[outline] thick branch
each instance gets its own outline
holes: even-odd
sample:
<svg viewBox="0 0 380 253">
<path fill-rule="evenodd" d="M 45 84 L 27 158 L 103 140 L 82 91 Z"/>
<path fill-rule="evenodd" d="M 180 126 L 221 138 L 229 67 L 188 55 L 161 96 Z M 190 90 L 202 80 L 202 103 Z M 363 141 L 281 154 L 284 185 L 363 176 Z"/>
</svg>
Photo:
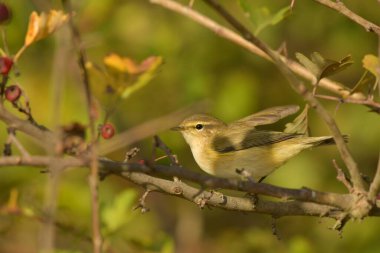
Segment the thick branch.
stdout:
<svg viewBox="0 0 380 253">
<path fill-rule="evenodd" d="M 143 171 L 149 173 L 156 172 L 171 177 L 176 177 L 198 183 L 200 186 L 215 189 L 229 189 L 249 193 L 266 195 L 286 200 L 291 199 L 302 201 L 311 202 L 337 207 L 344 210 L 350 210 L 353 203 L 353 198 L 351 195 L 347 194 L 325 193 L 305 188 L 301 189 L 292 189 L 275 186 L 263 183 L 255 183 L 251 181 L 245 181 L 234 179 L 221 178 L 202 173 L 195 172 L 178 166 L 150 165 L 145 166 L 140 164 L 132 163 L 115 162 L 115 161 L 101 159 L 100 162 L 102 170 L 109 171 L 118 174 L 125 171 L 132 172 L 136 172 Z"/>
<path fill-rule="evenodd" d="M 373 32 L 380 36 L 380 27 L 377 25 L 367 20 L 348 9 L 343 2 L 339 1 L 323 0 L 313 0 L 323 5 L 335 10 L 343 15 L 347 17 L 364 28 L 365 28 L 365 30 L 369 32 Z"/>
<path fill-rule="evenodd" d="M 272 215 L 276 217 L 287 216 L 307 216 L 328 217 L 338 219 L 343 212 L 330 206 L 304 202 L 294 201 L 280 202 L 276 202 L 260 200 L 257 203 L 253 204 L 250 198 L 228 196 L 217 192 L 205 191 L 197 189 L 182 182 L 176 182 L 150 176 L 142 173 L 134 172 L 124 172 L 120 175 L 126 179 L 146 188 L 147 187 L 152 191 L 156 191 L 186 199 L 199 205 L 203 200 L 208 205 L 228 210 L 237 211 L 262 213 Z"/>
<path fill-rule="evenodd" d="M 151 166 L 150 168 L 144 165 L 133 163 L 120 163 L 100 158 L 99 162 L 102 166 L 102 171 L 120 175 L 128 180 L 151 190 L 158 191 L 178 196 L 198 204 L 203 202 L 208 205 L 229 210 L 240 211 L 248 211 L 269 214 L 278 217 L 284 216 L 301 215 L 328 217 L 338 219 L 342 214 L 349 213 L 352 204 L 354 200 L 352 196 L 347 194 L 325 193 L 307 189 L 289 189 L 266 184 L 240 180 L 219 178 L 187 170 L 181 167 L 157 165 Z M 26 160 L 20 157 L 4 157 L 0 158 L 0 166 L 17 166 L 21 165 L 26 166 L 45 167 L 51 164 L 59 164 L 63 167 L 75 167 L 84 166 L 88 167 L 89 162 L 84 161 L 73 157 L 60 158 L 56 158 L 41 156 L 32 156 Z M 259 200 L 259 203 L 252 203 L 252 199 L 229 196 L 211 191 L 204 190 L 205 186 L 214 189 L 230 189 L 244 192 L 255 193 L 280 198 L 285 202 L 276 202 Z M 180 181 L 171 181 L 145 174 L 154 172 L 155 171 L 168 176 L 175 176 L 182 179 L 186 179 L 199 184 L 204 187 L 200 189 L 190 186 Z M 380 216 L 380 210 L 374 207 L 369 214 L 371 216 Z"/>
</svg>

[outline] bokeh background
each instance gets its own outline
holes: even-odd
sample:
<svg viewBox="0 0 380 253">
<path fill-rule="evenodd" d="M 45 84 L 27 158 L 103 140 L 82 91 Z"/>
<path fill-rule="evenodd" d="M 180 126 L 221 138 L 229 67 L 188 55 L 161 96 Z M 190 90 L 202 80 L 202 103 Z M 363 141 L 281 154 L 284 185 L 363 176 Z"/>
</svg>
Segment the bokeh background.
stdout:
<svg viewBox="0 0 380 253">
<path fill-rule="evenodd" d="M 154 80 L 127 100 L 121 101 L 110 120 L 121 132 L 151 119 L 156 118 L 197 102 L 207 100 L 210 104 L 203 109 L 226 121 L 231 121 L 268 107 L 289 104 L 304 105 L 303 101 L 288 86 L 285 79 L 272 64 L 236 46 L 190 20 L 146 1 L 138 0 L 83 0 L 74 2 L 75 18 L 81 32 L 84 46 L 91 61 L 101 63 L 104 56 L 111 51 L 140 61 L 151 55 L 163 56 L 165 62 Z M 280 240 L 272 234 L 272 218 L 268 216 L 211 209 L 200 210 L 196 205 L 177 198 L 155 193 L 148 196 L 147 204 L 151 211 L 144 214 L 132 210 L 142 192 L 140 188 L 112 175 L 100 184 L 101 214 L 107 252 L 274 252 L 295 253 L 338 252 L 379 252 L 380 219 L 368 218 L 363 221 L 350 221 L 341 235 L 329 228 L 335 223 L 327 219 L 304 217 L 287 217 L 277 220 L 276 224 Z M 340 59 L 351 53 L 355 62 L 350 68 L 333 78 L 352 88 L 363 72 L 361 60 L 367 54 L 377 54 L 378 38 L 339 14 L 312 1 L 297 1 L 292 15 L 277 25 L 265 29 L 259 36 L 275 49 L 285 42 L 291 59 L 296 51 L 308 55 L 316 50 L 327 58 Z M 76 121 L 86 124 L 86 110 L 75 53 L 67 26 L 53 36 L 37 43 L 25 51 L 17 66 L 20 76 L 10 79 L 23 87 L 29 97 L 35 119 L 48 127 L 54 127 L 53 120 L 57 112 L 52 110 L 53 99 L 52 82 L 59 80 L 63 82 L 61 106 L 59 116 L 61 125 Z M 64 172 L 60 180 L 57 207 L 56 252 L 90 252 L 90 196 L 87 182 L 88 170 L 73 169 Z M 336 175 L 332 162 L 334 158 L 342 165 L 335 147 L 323 147 L 302 153 L 265 180 L 269 183 L 294 188 L 305 186 L 325 191 L 346 192 L 345 188 L 335 179 Z M 324 104 L 335 117 L 342 131 L 350 136 L 349 146 L 363 173 L 371 177 L 375 172 L 379 151 L 379 116 L 358 105 L 342 105 L 336 110 L 337 103 L 324 100 Z M 1 167 L 0 172 L 0 205 L 6 205 L 11 190 L 19 192 L 19 206 L 37 215 L 43 206 L 47 175 L 34 168 L 14 167 Z M 0 252 L 37 252 L 41 223 L 36 218 L 17 215 L 1 214 L 0 219 Z M 13 10 L 13 20 L 5 27 L 9 52 L 14 53 L 22 46 L 30 13 L 34 10 L 38 11 L 61 7 L 60 2 L 37 0 L 31 1 L 13 0 L 7 2 Z M 189 149 L 179 134 L 167 131 L 158 134 L 178 156 L 184 166 L 198 171 Z M 379 2 L 374 0 L 362 1 L 346 0 L 346 4 L 357 13 L 380 25 Z M 135 160 L 150 158 L 152 150 L 152 138 L 148 138 L 109 155 L 114 159 L 122 160 L 126 151 L 135 145 L 141 149 Z M 310 112 L 311 135 L 329 135 L 328 130 L 316 113 Z M 244 23 L 253 28 L 235 1 L 220 1 Z M 273 12 L 289 3 L 285 1 L 261 1 L 249 1 L 255 7 L 267 6 Z M 201 1 L 195 1 L 195 9 L 223 23 L 221 19 Z M 42 150 L 21 133 L 19 137 L 32 154 L 41 154 Z M 4 143 L 6 136 L 5 126 L 0 123 L 0 143 Z M 282 121 L 271 128 L 280 130 L 287 121 Z M 116 224 L 111 232 L 112 222 Z"/>
</svg>

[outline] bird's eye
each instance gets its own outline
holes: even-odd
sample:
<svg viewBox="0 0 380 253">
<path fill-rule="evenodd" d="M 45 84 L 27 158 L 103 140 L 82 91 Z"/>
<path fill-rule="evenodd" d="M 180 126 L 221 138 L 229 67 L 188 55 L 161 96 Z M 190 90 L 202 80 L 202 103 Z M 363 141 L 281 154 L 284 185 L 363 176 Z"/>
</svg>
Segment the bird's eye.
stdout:
<svg viewBox="0 0 380 253">
<path fill-rule="evenodd" d="M 198 123 L 195 127 L 197 130 L 202 130 L 204 126 L 203 125 Z"/>
</svg>

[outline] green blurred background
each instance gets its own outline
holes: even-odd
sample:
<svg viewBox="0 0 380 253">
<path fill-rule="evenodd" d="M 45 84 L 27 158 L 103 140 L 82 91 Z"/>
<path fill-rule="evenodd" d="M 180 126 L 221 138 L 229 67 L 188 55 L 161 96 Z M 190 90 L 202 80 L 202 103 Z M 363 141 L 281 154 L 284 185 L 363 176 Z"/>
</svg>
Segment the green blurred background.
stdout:
<svg viewBox="0 0 380 253">
<path fill-rule="evenodd" d="M 101 63 L 104 56 L 111 52 L 130 57 L 140 61 L 153 54 L 164 57 L 165 63 L 153 81 L 126 101 L 122 101 L 110 120 L 120 132 L 151 119 L 162 116 L 183 107 L 205 99 L 211 103 L 205 110 L 226 121 L 231 121 L 268 107 L 289 104 L 303 105 L 303 101 L 288 86 L 285 79 L 272 64 L 220 38 L 210 31 L 182 16 L 142 0 L 74 1 L 75 19 L 82 34 L 83 44 L 91 61 Z M 341 237 L 329 228 L 335 223 L 327 219 L 303 217 L 285 217 L 276 222 L 280 241 L 272 233 L 272 220 L 269 216 L 210 209 L 200 210 L 195 204 L 160 194 L 149 195 L 147 204 L 151 211 L 144 214 L 132 210 L 142 192 L 140 188 L 112 175 L 100 184 L 101 213 L 106 252 L 284 252 L 288 253 L 339 252 L 379 252 L 380 220 L 375 218 L 368 218 L 363 221 L 350 221 Z M 294 58 L 295 51 L 308 55 L 316 50 L 327 58 L 340 59 L 351 53 L 355 63 L 350 68 L 333 77 L 351 88 L 363 72 L 361 60 L 365 54 L 377 54 L 377 37 L 337 13 L 311 1 L 297 1 L 292 15 L 277 25 L 264 30 L 259 36 L 276 49 L 286 41 L 289 57 Z M 39 42 L 27 49 L 17 66 L 21 76 L 12 78 L 11 83 L 19 83 L 29 96 L 35 119 L 48 127 L 54 127 L 53 120 L 57 112 L 53 111 L 52 82 L 59 80 L 63 82 L 60 124 L 67 124 L 76 121 L 86 124 L 87 116 L 75 54 L 66 26 L 54 36 Z M 57 219 L 62 226 L 57 226 L 56 252 L 90 252 L 90 197 L 87 182 L 88 171 L 81 169 L 64 171 L 60 180 Z M 335 147 L 324 147 L 304 152 L 267 178 L 266 182 L 286 187 L 298 188 L 305 186 L 325 191 L 346 192 L 342 184 L 335 179 L 336 175 L 332 162 L 334 158 L 343 166 Z M 334 115 L 342 131 L 350 136 L 349 146 L 363 173 L 372 177 L 375 171 L 379 150 L 379 117 L 364 107 L 356 105 L 341 105 Z M 0 169 L 0 205 L 6 205 L 11 189 L 18 189 L 20 206 L 35 213 L 41 212 L 47 176 L 32 168 L 14 167 Z M 0 215 L 0 252 L 37 252 L 40 224 L 36 219 L 13 215 Z M 22 46 L 30 12 L 34 10 L 47 10 L 51 6 L 62 8 L 57 1 L 31 1 L 13 0 L 7 2 L 13 10 L 13 20 L 6 28 L 9 51 L 13 54 Z M 167 131 L 159 135 L 178 156 L 183 166 L 198 170 L 187 145 L 179 134 Z M 380 25 L 379 2 L 374 0 L 364 2 L 351 0 L 344 2 L 359 14 Z M 312 135 L 329 135 L 328 129 L 315 113 L 311 112 L 309 121 Z M 134 144 L 142 150 L 135 159 L 150 158 L 152 149 L 152 138 Z M 253 7 L 266 6 L 274 12 L 289 3 L 285 1 L 262 1 L 250 1 Z M 253 28 L 235 1 L 221 1 L 246 24 Z M 223 23 L 221 19 L 201 1 L 195 1 L 194 8 Z M 20 134 L 20 138 L 32 154 L 41 154 L 41 150 L 28 138 Z M 130 146 L 113 153 L 111 158 L 121 160 Z M 335 113 L 337 103 L 322 101 L 330 112 Z M 4 143 L 6 136 L 5 126 L 0 124 L 0 143 Z M 68 51 L 64 54 L 57 54 L 63 46 Z M 284 121 L 272 128 L 282 129 Z"/>
</svg>

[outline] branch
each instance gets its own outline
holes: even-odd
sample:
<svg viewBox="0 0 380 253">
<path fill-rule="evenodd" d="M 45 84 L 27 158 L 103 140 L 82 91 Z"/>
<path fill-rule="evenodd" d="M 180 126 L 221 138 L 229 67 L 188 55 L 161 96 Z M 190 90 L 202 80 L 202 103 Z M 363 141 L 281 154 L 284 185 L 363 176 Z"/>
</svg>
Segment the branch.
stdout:
<svg viewBox="0 0 380 253">
<path fill-rule="evenodd" d="M 316 94 L 315 97 L 328 100 L 335 101 L 342 103 L 358 104 L 367 106 L 367 107 L 371 108 L 371 111 L 375 112 L 379 114 L 380 114 L 380 103 L 374 101 L 370 99 L 365 99 L 361 100 L 357 99 L 353 99 L 349 97 L 345 98 L 341 97 L 337 97 L 333 96 Z"/>
<path fill-rule="evenodd" d="M 265 201 L 260 199 L 254 206 L 250 198 L 235 197 L 209 191 L 204 191 L 188 185 L 182 182 L 175 182 L 150 176 L 142 173 L 134 172 L 122 172 L 120 176 L 143 187 L 149 186 L 150 190 L 164 193 L 186 199 L 194 203 L 199 204 L 200 200 L 205 199 L 207 205 L 233 211 L 254 212 L 268 214 L 278 217 L 287 216 L 305 216 L 328 217 L 337 219 L 342 212 L 342 211 L 330 206 L 323 205 L 312 203 L 308 203 L 296 201 L 280 202 Z"/>
<path fill-rule="evenodd" d="M 200 173 L 177 166 L 170 166 L 151 164 L 142 165 L 137 163 L 130 163 L 118 162 L 106 159 L 99 159 L 100 167 L 102 171 L 110 172 L 118 174 L 125 172 L 130 172 L 159 173 L 171 177 L 175 177 L 197 183 L 204 188 L 219 189 L 227 189 L 245 192 L 246 193 L 259 194 L 279 198 L 283 200 L 288 200 L 290 199 L 333 206 L 345 210 L 349 210 L 352 208 L 353 198 L 350 194 L 345 194 L 327 193 L 309 189 L 308 188 L 294 189 L 285 188 L 263 183 L 255 183 L 251 181 L 244 181 L 236 179 L 224 178 L 215 177 L 204 173 Z"/>
<path fill-rule="evenodd" d="M 320 4 L 328 7 L 335 10 L 343 15 L 347 17 L 364 28 L 365 28 L 366 31 L 375 33 L 380 36 L 380 27 L 377 25 L 367 20 L 348 9 L 342 1 L 320 0 L 313 0 Z"/>
<path fill-rule="evenodd" d="M 28 120 L 23 120 L 15 116 L 5 109 L 4 105 L 0 104 L 0 120 L 6 123 L 8 127 L 10 127 L 25 133 L 33 138 L 36 143 L 47 150 L 51 150 L 54 145 L 56 138 L 52 133 L 43 128 L 41 128 L 32 123 Z"/>
<path fill-rule="evenodd" d="M 88 72 L 86 68 L 87 56 L 85 51 L 82 45 L 81 36 L 79 31 L 77 27 L 74 23 L 72 18 L 70 18 L 69 23 L 71 30 L 74 43 L 78 51 L 78 64 L 80 69 L 82 73 L 82 83 L 84 88 L 86 101 L 89 125 L 91 136 L 91 145 L 89 145 L 90 163 L 89 188 L 90 188 L 92 198 L 91 202 L 92 206 L 92 224 L 93 246 L 93 253 L 100 253 L 102 246 L 102 239 L 100 229 L 98 185 L 99 183 L 98 175 L 99 173 L 97 157 L 97 145 L 95 145 L 97 138 L 95 123 L 96 119 L 96 115 L 93 108 L 94 105 L 91 90 L 89 77 Z M 70 13 L 72 13 L 72 8 L 70 0 L 63 0 L 63 4 Z"/>
<path fill-rule="evenodd" d="M 379 152 L 379 156 L 377 168 L 375 176 L 370 186 L 369 192 L 368 194 L 368 198 L 374 202 L 376 199 L 378 192 L 379 194 L 380 186 L 380 154 Z"/>
<path fill-rule="evenodd" d="M 6 167 L 13 166 L 24 166 L 43 167 L 47 167 L 51 165 L 52 164 L 60 164 L 62 168 L 75 167 L 79 167 L 86 166 L 86 163 L 84 159 L 82 159 L 71 157 L 63 157 L 41 156 L 31 156 L 27 157 L 17 156 L 8 156 L 4 157 L 0 157 L 0 166 Z"/>
<path fill-rule="evenodd" d="M 229 29 L 220 25 L 214 21 L 190 8 L 170 0 L 150 0 L 151 3 L 159 5 L 189 18 L 212 31 L 219 36 L 224 38 L 236 44 L 252 53 L 261 57 L 267 60 L 272 61 L 270 57 L 255 45 L 252 44 L 236 33 Z M 343 86 L 343 85 L 326 78 L 324 78 L 319 82 L 319 86 L 322 87 L 343 97 L 348 97 L 354 100 L 365 100 L 365 95 L 359 92 L 351 93 L 351 91 Z M 289 68 L 295 73 L 301 77 L 311 81 L 311 83 L 315 83 L 316 78 L 311 72 L 296 62 L 281 55 L 281 59 L 286 62 Z M 376 111 L 380 111 L 380 106 L 373 108 L 372 105 L 368 105 Z"/>
</svg>

